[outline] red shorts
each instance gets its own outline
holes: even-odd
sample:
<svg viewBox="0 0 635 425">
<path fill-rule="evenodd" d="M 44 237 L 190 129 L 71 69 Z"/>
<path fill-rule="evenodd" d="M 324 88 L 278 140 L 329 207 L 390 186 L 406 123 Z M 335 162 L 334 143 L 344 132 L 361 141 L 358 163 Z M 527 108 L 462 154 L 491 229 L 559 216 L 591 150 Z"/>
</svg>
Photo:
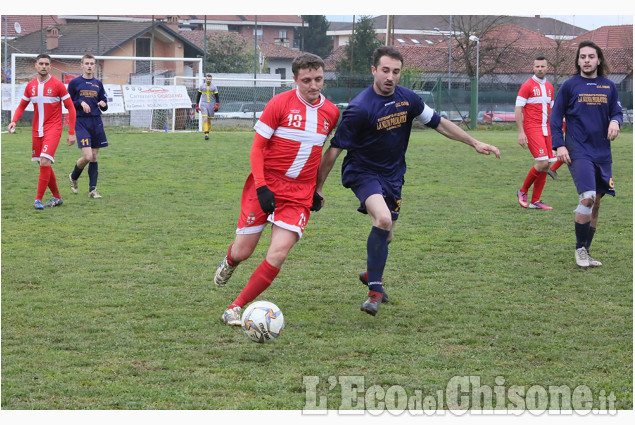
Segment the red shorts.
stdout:
<svg viewBox="0 0 635 425">
<path fill-rule="evenodd" d="M 60 140 L 61 136 L 61 132 L 48 132 L 42 137 L 38 137 L 34 135 L 32 139 L 32 161 L 39 161 L 41 157 L 49 158 L 54 164 L 54 156 Z"/>
<path fill-rule="evenodd" d="M 553 154 L 551 136 L 544 136 L 541 129 L 533 130 L 526 133 L 528 141 L 528 147 L 530 151 L 536 160 L 548 160 L 551 162 L 555 162 L 555 155 Z"/>
<path fill-rule="evenodd" d="M 305 227 L 308 222 L 310 215 L 314 185 L 278 180 L 268 180 L 267 185 L 274 194 L 276 201 L 276 208 L 273 214 L 268 215 L 262 211 L 257 195 L 253 175 L 250 174 L 244 185 L 241 202 L 241 209 L 236 234 L 250 234 L 259 233 L 263 231 L 268 222 L 298 234 L 298 240 L 302 235 Z M 306 193 L 311 193 L 308 199 Z"/>
</svg>

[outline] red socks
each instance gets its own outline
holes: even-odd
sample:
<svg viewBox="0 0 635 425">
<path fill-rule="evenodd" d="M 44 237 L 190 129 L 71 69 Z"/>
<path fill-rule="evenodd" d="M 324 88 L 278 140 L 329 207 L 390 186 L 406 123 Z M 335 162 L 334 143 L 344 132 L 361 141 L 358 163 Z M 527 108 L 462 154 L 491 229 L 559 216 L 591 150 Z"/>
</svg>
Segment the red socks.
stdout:
<svg viewBox="0 0 635 425">
<path fill-rule="evenodd" d="M 547 175 L 546 171 L 541 173 L 539 173 L 534 182 L 534 187 L 531 199 L 531 203 L 534 203 L 540 200 L 546 181 Z"/>
<path fill-rule="evenodd" d="M 47 187 L 51 190 L 53 197 L 60 199 L 61 195 L 58 188 L 55 175 L 51 166 L 40 166 L 40 172 L 38 182 L 37 190 L 36 199 L 42 200 L 43 197 L 46 191 Z"/>
<path fill-rule="evenodd" d="M 46 190 L 49 185 L 50 178 L 52 173 L 52 166 L 40 166 L 40 171 L 37 188 L 36 200 L 42 200 L 43 197 Z"/>
<path fill-rule="evenodd" d="M 252 301 L 269 287 L 279 272 L 281 270 L 269 264 L 265 258 L 252 274 L 248 282 L 236 299 L 229 307 L 230 308 L 238 306 L 243 307 L 247 304 Z"/>
<path fill-rule="evenodd" d="M 49 166 L 50 170 L 50 176 L 48 184 L 48 188 L 51 190 L 53 197 L 60 199 L 61 199 L 61 195 L 58 189 L 57 183 L 56 181 L 56 177 L 52 168 L 52 167 Z"/>
<path fill-rule="evenodd" d="M 535 180 L 538 176 L 538 171 L 532 166 L 530 170 L 527 175 L 522 187 L 520 188 L 521 192 L 528 193 L 529 189 L 534 183 Z"/>
</svg>

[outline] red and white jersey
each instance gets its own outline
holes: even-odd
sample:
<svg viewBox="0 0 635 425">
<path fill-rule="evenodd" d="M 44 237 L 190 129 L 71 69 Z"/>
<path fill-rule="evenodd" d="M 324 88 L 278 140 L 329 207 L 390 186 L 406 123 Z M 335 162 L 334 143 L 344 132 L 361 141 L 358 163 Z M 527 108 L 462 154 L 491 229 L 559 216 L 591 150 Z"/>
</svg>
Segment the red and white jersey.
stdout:
<svg viewBox="0 0 635 425">
<path fill-rule="evenodd" d="M 539 79 L 534 75 L 520 87 L 516 101 L 516 106 L 523 107 L 523 128 L 527 131 L 532 129 L 541 128 L 544 136 L 550 136 L 549 119 L 554 100 L 554 86 L 545 79 Z"/>
<path fill-rule="evenodd" d="M 316 104 L 311 105 L 300 96 L 297 90 L 291 90 L 275 96 L 269 101 L 254 128 L 258 134 L 269 140 L 263 152 L 265 176 L 272 173 L 277 177 L 283 176 L 301 182 L 309 182 L 315 184 L 323 146 L 328 136 L 336 126 L 339 116 L 339 109 L 322 95 Z"/>
<path fill-rule="evenodd" d="M 23 97 L 24 101 L 33 103 L 34 108 L 33 129 L 33 135 L 39 137 L 43 137 L 45 131 L 57 131 L 61 133 L 63 124 L 62 119 L 62 102 L 70 96 L 65 86 L 62 82 L 51 76 L 43 82 L 36 78 L 28 83 L 25 89 Z"/>
</svg>

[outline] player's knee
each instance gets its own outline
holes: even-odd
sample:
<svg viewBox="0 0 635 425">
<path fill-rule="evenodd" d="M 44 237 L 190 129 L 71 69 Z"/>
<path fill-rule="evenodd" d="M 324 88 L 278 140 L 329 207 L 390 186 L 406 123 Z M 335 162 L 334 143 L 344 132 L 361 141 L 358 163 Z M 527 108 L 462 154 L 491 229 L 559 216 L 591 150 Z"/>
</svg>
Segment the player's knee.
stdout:
<svg viewBox="0 0 635 425">
<path fill-rule="evenodd" d="M 389 213 L 388 215 L 380 215 L 376 217 L 373 224 L 374 226 L 384 230 L 391 230 L 392 226 L 392 218 Z"/>
<path fill-rule="evenodd" d="M 597 198 L 595 191 L 587 191 L 580 194 L 579 199 L 579 203 L 577 207 L 574 212 L 585 215 L 591 215 L 593 211 L 593 206 Z"/>
<path fill-rule="evenodd" d="M 547 160 L 539 160 L 541 161 L 536 161 L 535 166 L 534 166 L 537 171 L 542 172 L 547 172 L 547 171 L 549 168 L 549 161 Z"/>
</svg>

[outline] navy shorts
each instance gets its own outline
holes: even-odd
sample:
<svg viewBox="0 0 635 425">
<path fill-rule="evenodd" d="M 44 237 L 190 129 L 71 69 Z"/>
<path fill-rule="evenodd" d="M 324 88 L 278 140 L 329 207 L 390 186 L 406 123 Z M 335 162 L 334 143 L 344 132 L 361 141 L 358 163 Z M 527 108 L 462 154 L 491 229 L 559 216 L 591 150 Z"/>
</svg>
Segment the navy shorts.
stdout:
<svg viewBox="0 0 635 425">
<path fill-rule="evenodd" d="M 79 148 L 91 147 L 93 149 L 99 149 L 108 146 L 108 144 L 101 117 L 99 116 L 92 116 L 88 117 L 77 117 L 75 129 L 77 144 Z"/>
<path fill-rule="evenodd" d="M 366 199 L 372 195 L 377 194 L 382 195 L 391 213 L 391 217 L 393 221 L 397 220 L 399 215 L 401 204 L 401 192 L 403 184 L 403 179 L 397 182 L 393 181 L 388 181 L 375 174 L 368 174 L 360 172 L 353 173 L 349 172 L 343 176 L 343 183 L 345 187 L 350 187 L 360 202 L 360 206 L 357 210 L 362 213 L 367 214 L 365 203 Z"/>
<path fill-rule="evenodd" d="M 579 194 L 588 191 L 594 191 L 597 193 L 607 194 L 615 196 L 615 190 L 612 175 L 612 163 L 596 163 L 586 159 L 574 159 L 569 166 L 569 169 L 574 183 Z"/>
</svg>

